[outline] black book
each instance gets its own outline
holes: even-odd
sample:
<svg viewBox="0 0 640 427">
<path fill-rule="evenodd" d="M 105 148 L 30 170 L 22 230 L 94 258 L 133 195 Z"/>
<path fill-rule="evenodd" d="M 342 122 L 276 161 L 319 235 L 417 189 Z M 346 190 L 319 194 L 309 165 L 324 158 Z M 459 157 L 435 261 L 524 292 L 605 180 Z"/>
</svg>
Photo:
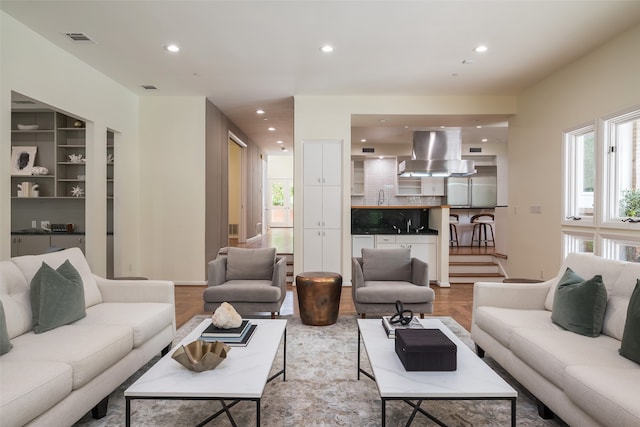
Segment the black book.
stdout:
<svg viewBox="0 0 640 427">
<path fill-rule="evenodd" d="M 216 337 L 200 337 L 201 340 L 206 341 L 220 341 L 226 344 L 231 347 L 237 346 L 240 347 L 247 346 L 249 342 L 252 337 L 257 325 L 251 323 L 242 337 L 238 338 L 227 338 L 218 336 Z"/>
<path fill-rule="evenodd" d="M 211 324 L 202 332 L 201 337 L 217 337 L 221 336 L 226 337 L 241 337 L 246 331 L 251 324 L 250 320 L 242 320 L 242 323 L 239 327 L 227 329 L 219 328 Z"/>
</svg>

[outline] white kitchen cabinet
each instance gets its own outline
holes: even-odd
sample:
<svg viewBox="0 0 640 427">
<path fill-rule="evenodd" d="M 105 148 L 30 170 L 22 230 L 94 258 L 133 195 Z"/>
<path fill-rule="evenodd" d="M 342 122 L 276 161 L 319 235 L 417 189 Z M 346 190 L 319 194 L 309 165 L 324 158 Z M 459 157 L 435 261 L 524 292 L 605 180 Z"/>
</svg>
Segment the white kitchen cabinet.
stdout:
<svg viewBox="0 0 640 427">
<path fill-rule="evenodd" d="M 375 237 L 372 235 L 352 235 L 352 257 L 362 257 L 362 249 L 366 248 L 369 249 L 375 248 Z"/>
<path fill-rule="evenodd" d="M 303 203 L 304 215 L 303 221 L 304 223 L 304 228 L 341 228 L 341 200 L 342 188 L 338 186 L 305 186 L 305 190 Z"/>
<path fill-rule="evenodd" d="M 433 235 L 401 235 L 375 235 L 375 248 L 409 248 L 411 256 L 421 260 L 427 263 L 429 268 L 429 280 L 433 281 L 437 280 L 438 267 L 437 258 L 437 236 Z"/>
<path fill-rule="evenodd" d="M 338 141 L 303 141 L 303 239 L 303 271 L 327 271 L 342 274 L 342 234 L 342 143 Z"/>
<path fill-rule="evenodd" d="M 342 183 L 341 169 L 342 165 L 342 143 L 339 141 L 308 141 L 304 143 L 303 152 L 303 181 L 305 186 L 310 185 L 333 185 L 340 186 Z"/>
<path fill-rule="evenodd" d="M 442 177 L 398 177 L 398 196 L 445 196 L 445 179 Z"/>
</svg>

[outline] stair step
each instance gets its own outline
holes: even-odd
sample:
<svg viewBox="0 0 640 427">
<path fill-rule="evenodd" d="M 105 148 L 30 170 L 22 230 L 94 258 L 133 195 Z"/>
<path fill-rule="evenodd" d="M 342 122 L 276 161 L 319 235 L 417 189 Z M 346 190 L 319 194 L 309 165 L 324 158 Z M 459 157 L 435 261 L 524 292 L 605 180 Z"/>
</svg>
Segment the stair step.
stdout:
<svg viewBox="0 0 640 427">
<path fill-rule="evenodd" d="M 500 268 L 498 264 L 491 262 L 449 262 L 449 269 L 450 273 L 465 273 L 469 274 L 482 273 L 493 273 L 500 274 Z"/>
<path fill-rule="evenodd" d="M 449 283 L 473 283 L 482 281 L 487 282 L 501 282 L 505 278 L 502 274 L 496 273 L 449 273 Z"/>
<path fill-rule="evenodd" d="M 495 258 L 491 255 L 480 254 L 478 255 L 470 254 L 458 255 L 450 254 L 449 259 L 450 263 L 466 262 L 468 263 L 483 262 L 492 263 Z"/>
</svg>

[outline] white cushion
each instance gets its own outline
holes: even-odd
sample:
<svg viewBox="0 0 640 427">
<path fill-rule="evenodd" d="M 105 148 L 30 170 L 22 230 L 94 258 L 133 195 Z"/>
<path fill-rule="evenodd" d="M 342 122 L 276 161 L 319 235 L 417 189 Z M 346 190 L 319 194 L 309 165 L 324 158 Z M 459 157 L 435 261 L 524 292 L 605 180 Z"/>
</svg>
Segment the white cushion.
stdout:
<svg viewBox="0 0 640 427">
<path fill-rule="evenodd" d="M 133 334 L 131 327 L 110 325 L 92 325 L 82 326 L 75 324 L 67 325 L 39 334 L 31 332 L 22 335 L 12 340 L 13 347 L 11 351 L 2 356 L 2 364 L 6 361 L 41 361 L 62 362 L 70 365 L 73 371 L 73 390 L 77 389 L 86 384 L 96 376 L 112 366 L 132 350 Z"/>
<path fill-rule="evenodd" d="M 503 308 L 486 306 L 482 306 L 477 308 L 474 314 L 474 321 L 481 329 L 485 331 L 504 346 L 509 348 L 513 329 L 522 327 L 540 329 L 553 330 L 560 330 L 563 329 L 551 322 L 551 312 L 546 310 L 530 310 Z"/>
<path fill-rule="evenodd" d="M 626 320 L 629 301 L 637 281 L 640 277 L 640 263 L 626 263 L 622 268 L 622 270 L 618 278 L 611 286 L 607 285 L 608 301 L 606 309 L 602 333 L 613 337 L 622 340 L 623 333 Z"/>
<path fill-rule="evenodd" d="M 563 389 L 563 379 L 565 370 L 568 366 L 577 365 L 602 366 L 624 368 L 630 368 L 639 366 L 631 361 L 622 357 L 618 353 L 620 346 L 620 341 L 602 334 L 596 338 L 588 337 L 564 330 L 553 331 L 542 329 L 515 328 L 512 335 L 510 349 L 518 357 L 559 388 Z"/>
<path fill-rule="evenodd" d="M 603 366 L 571 366 L 567 368 L 564 379 L 564 390 L 573 402 L 603 425 L 610 425 L 620 427 L 636 427 L 640 419 L 640 405 L 638 401 L 640 394 L 640 365 L 633 368 L 622 368 Z"/>
<path fill-rule="evenodd" d="M 551 286 L 545 304 L 546 310 L 552 310 L 554 297 L 558 282 L 566 270 L 566 268 L 570 268 L 581 277 L 586 278 L 590 278 L 597 274 L 601 275 L 608 294 L 613 288 L 621 273 L 624 262 L 599 257 L 589 253 L 570 253 L 566 258 Z"/>
<path fill-rule="evenodd" d="M 88 307 L 102 302 L 102 297 L 93 274 L 82 252 L 79 248 L 75 247 L 60 251 L 41 255 L 30 255 L 11 258 L 11 261 L 17 265 L 25 277 L 26 281 L 30 284 L 33 277 L 44 262 L 54 269 L 56 269 L 68 259 L 80 274 L 83 281 L 85 298 L 85 306 Z"/>
<path fill-rule="evenodd" d="M 29 285 L 19 268 L 13 262 L 8 261 L 0 261 L 0 295 L 5 313 L 8 335 L 10 339 L 32 330 L 32 314 L 30 300 Z"/>
<path fill-rule="evenodd" d="M 103 303 L 91 307 L 87 309 L 87 316 L 74 324 L 80 326 L 89 326 L 94 325 L 98 327 L 102 325 L 114 325 L 125 326 L 132 329 L 133 337 L 133 347 L 135 348 L 140 346 L 163 330 L 173 322 L 174 310 L 174 306 L 166 303 Z"/>
<path fill-rule="evenodd" d="M 8 361 L 3 358 L 0 373 L 0 409 L 2 425 L 9 426 L 22 426 L 40 414 L 52 407 L 68 395 L 72 390 L 72 369 L 70 365 L 60 362 Z"/>
</svg>

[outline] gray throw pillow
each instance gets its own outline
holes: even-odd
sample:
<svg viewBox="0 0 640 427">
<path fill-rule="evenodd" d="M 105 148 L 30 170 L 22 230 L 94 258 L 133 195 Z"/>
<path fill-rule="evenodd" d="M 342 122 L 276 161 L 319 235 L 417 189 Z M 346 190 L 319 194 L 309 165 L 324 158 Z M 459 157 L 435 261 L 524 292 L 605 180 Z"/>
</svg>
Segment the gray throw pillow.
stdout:
<svg viewBox="0 0 640 427">
<path fill-rule="evenodd" d="M 244 248 L 228 247 L 227 262 L 226 280 L 272 280 L 273 276 L 273 272 L 276 256 L 276 249 L 272 248 L 250 249 Z"/>
<path fill-rule="evenodd" d="M 622 340 L 622 344 L 620 350 L 621 355 L 637 363 L 640 363 L 640 279 L 637 279 L 636 285 L 630 299 L 628 307 L 626 320 Z"/>
<path fill-rule="evenodd" d="M 2 301 L 0 301 L 0 355 L 4 354 L 9 352 L 13 345 L 10 342 L 8 334 L 6 319 Z"/>
<path fill-rule="evenodd" d="M 79 273 L 67 259 L 56 271 L 47 264 L 43 262 L 31 281 L 30 296 L 32 311 L 33 330 L 36 334 L 51 330 L 86 317 L 83 281 Z"/>
<path fill-rule="evenodd" d="M 600 274 L 586 281 L 568 267 L 560 280 L 555 292 L 551 320 L 556 324 L 572 332 L 591 337 L 597 337 L 601 333 L 607 301 L 607 291 Z"/>
<path fill-rule="evenodd" d="M 372 249 L 362 248 L 363 272 L 364 281 L 411 281 L 412 277 L 410 249 L 406 248 L 380 249 Z"/>
</svg>

